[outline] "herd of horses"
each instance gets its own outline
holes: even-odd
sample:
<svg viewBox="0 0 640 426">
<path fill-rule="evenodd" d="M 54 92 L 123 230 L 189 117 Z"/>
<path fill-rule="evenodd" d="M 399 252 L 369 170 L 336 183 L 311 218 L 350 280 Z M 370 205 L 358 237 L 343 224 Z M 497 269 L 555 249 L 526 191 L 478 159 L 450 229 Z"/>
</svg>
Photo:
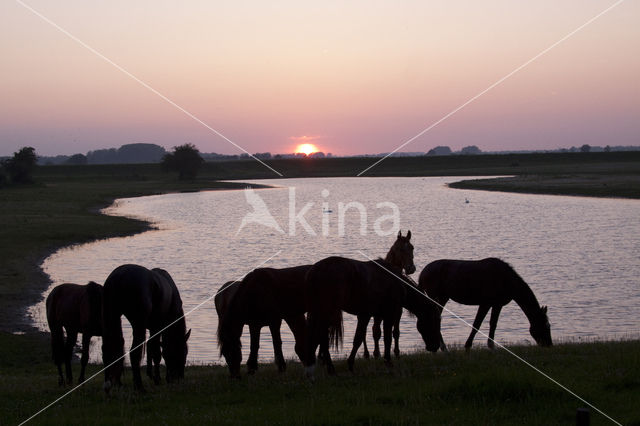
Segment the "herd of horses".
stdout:
<svg viewBox="0 0 640 426">
<path fill-rule="evenodd" d="M 383 335 L 385 363 L 391 364 L 391 342 L 395 340 L 394 354 L 398 356 L 399 323 L 404 308 L 417 318 L 416 326 L 428 351 L 447 350 L 440 331 L 442 310 L 449 299 L 463 304 L 479 306 L 472 330 L 464 347 L 469 348 L 486 314 L 491 310 L 488 346 L 493 349 L 496 325 L 502 307 L 514 299 L 529 319 L 531 336 L 540 346 L 551 346 L 552 342 L 546 307 L 541 307 L 529 286 L 506 262 L 494 257 L 477 261 L 439 260 L 430 263 L 421 271 L 418 284 L 408 276 L 416 271 L 410 230 L 404 237 L 400 232 L 385 258 L 363 261 L 334 256 L 323 259 L 314 264 L 285 268 L 257 268 L 238 281 L 228 281 L 214 295 L 218 319 L 217 339 L 221 354 L 226 360 L 231 376 L 239 377 L 242 362 L 241 337 L 245 324 L 249 327 L 251 344 L 247 367 L 249 375 L 257 371 L 260 330 L 267 325 L 271 330 L 276 364 L 281 372 L 286 368 L 280 333 L 282 319 L 287 323 L 295 339 L 295 351 L 305 368 L 307 376 L 313 379 L 316 357 L 325 365 L 329 374 L 336 374 L 328 349 L 343 344 L 343 311 L 356 316 L 357 324 L 351 352 L 347 360 L 349 370 L 353 371 L 356 354 L 361 345 L 365 345 L 365 358 L 370 355 L 365 343 L 366 328 L 373 317 L 374 357 L 380 356 L 378 341 Z M 130 357 L 135 389 L 143 390 L 140 367 L 144 346 L 147 352 L 147 374 L 156 384 L 160 382 L 160 360 L 165 360 L 167 382 L 180 380 L 184 373 L 191 330 L 187 331 L 179 290 L 171 277 L 165 270 L 127 264 L 116 268 L 101 286 L 93 282 L 86 285 L 64 284 L 55 287 L 46 299 L 47 320 L 51 331 L 53 359 L 57 367 L 60 385 L 66 384 L 61 365 L 65 364 L 66 383 L 72 383 L 71 359 L 78 332 L 83 334 L 80 382 L 84 379 L 91 336 L 103 336 L 102 356 L 105 367 L 105 391 L 119 384 L 124 365 L 124 342 L 121 320 L 122 315 L 132 324 L 133 336 Z M 144 345 L 147 329 L 151 337 Z"/>
</svg>

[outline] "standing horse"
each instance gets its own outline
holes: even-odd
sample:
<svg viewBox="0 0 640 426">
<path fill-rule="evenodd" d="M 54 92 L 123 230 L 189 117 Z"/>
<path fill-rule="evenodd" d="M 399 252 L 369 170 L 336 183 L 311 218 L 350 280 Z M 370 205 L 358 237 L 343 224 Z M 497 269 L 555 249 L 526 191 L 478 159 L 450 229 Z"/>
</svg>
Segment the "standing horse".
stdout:
<svg viewBox="0 0 640 426">
<path fill-rule="evenodd" d="M 135 389 L 143 390 L 140 372 L 140 362 L 147 328 L 152 336 L 146 345 L 154 365 L 153 378 L 155 383 L 159 383 L 159 364 L 161 356 L 166 361 L 166 382 L 172 382 L 183 377 L 188 349 L 187 343 L 191 330 L 187 332 L 180 295 L 175 283 L 167 272 L 158 268 L 150 270 L 141 266 L 128 264 L 116 268 L 105 281 L 103 309 L 103 359 L 105 366 L 105 391 L 109 389 L 114 382 L 119 384 L 124 362 L 124 341 L 120 317 L 124 315 L 131 324 L 133 331 L 133 339 L 130 355 Z M 151 367 L 147 364 L 147 374 L 151 374 Z"/>
<path fill-rule="evenodd" d="M 76 343 L 78 333 L 82 333 L 82 345 L 81 368 L 79 383 L 85 381 L 85 370 L 88 360 L 91 336 L 102 336 L 102 304 L 103 290 L 102 286 L 94 282 L 90 282 L 86 285 L 80 285 L 67 283 L 56 286 L 46 298 L 46 310 L 47 320 L 51 333 L 52 353 L 54 362 L 57 366 L 59 377 L 59 385 L 64 385 L 64 380 L 61 365 L 64 361 L 65 366 L 67 383 L 72 384 L 71 360 L 73 349 Z M 66 344 L 64 340 L 63 327 L 66 332 Z"/>
<path fill-rule="evenodd" d="M 342 311 L 356 315 L 358 320 L 352 350 L 348 360 L 349 369 L 353 370 L 355 355 L 366 334 L 366 328 L 371 317 L 378 316 L 383 320 L 385 350 L 384 355 L 385 362 L 390 363 L 391 327 L 399 321 L 404 305 L 418 316 L 418 328 L 429 350 L 437 350 L 439 338 L 430 326 L 436 323 L 433 316 L 438 311 L 415 288 L 409 291 L 406 280 L 402 273 L 403 269 L 409 274 L 415 272 L 415 266 L 413 262 L 413 247 L 410 242 L 411 232 L 403 237 L 400 233 L 384 260 L 380 259 L 366 262 L 339 257 L 328 257 L 314 264 L 307 274 L 308 300 L 308 318 L 307 351 L 305 359 L 307 374 L 312 379 L 315 367 L 316 349 L 320 345 L 319 353 L 323 356 L 329 374 L 336 374 L 329 353 L 329 343 L 336 347 L 342 342 Z M 416 297 L 423 298 L 420 303 Z"/>
<path fill-rule="evenodd" d="M 276 363 L 280 372 L 285 371 L 286 365 L 282 351 L 282 343 L 280 333 L 281 322 L 284 318 L 296 339 L 295 350 L 302 361 L 304 353 L 304 340 L 306 331 L 305 308 L 305 275 L 312 265 L 304 265 L 295 267 L 278 269 L 272 268 L 258 268 L 251 272 L 240 283 L 226 283 L 218 292 L 215 299 L 219 320 L 217 335 L 221 354 L 225 357 L 232 377 L 238 377 L 242 358 L 240 337 L 245 324 L 249 325 L 251 340 L 251 352 L 247 361 L 248 373 L 253 375 L 258 367 L 258 355 L 260 331 L 263 326 L 269 326 L 272 336 Z"/>
<path fill-rule="evenodd" d="M 471 348 L 473 340 L 487 313 L 491 308 L 490 327 L 488 343 L 489 348 L 493 348 L 495 331 L 499 315 L 503 306 L 513 300 L 520 306 L 530 323 L 530 334 L 540 346 L 551 346 L 552 342 L 546 306 L 541 307 L 531 289 L 509 264 L 497 258 L 487 258 L 479 261 L 457 260 L 438 260 L 430 263 L 422 271 L 419 278 L 419 287 L 426 291 L 427 295 L 432 298 L 443 308 L 449 299 L 465 305 L 479 305 L 471 333 L 465 344 L 465 348 Z M 446 350 L 444 342 L 440 342 L 442 349 Z"/>
<path fill-rule="evenodd" d="M 381 325 L 382 323 L 382 317 L 376 316 L 374 319 L 374 323 L 372 327 L 372 335 L 374 343 L 374 349 L 373 354 L 374 358 L 379 358 L 380 354 L 379 341 L 382 335 Z M 397 359 L 400 353 L 399 347 L 400 323 L 400 317 L 397 322 L 393 326 L 392 330 L 394 345 L 394 354 Z M 417 288 L 418 285 L 410 276 L 406 275 L 402 278 L 409 284 Z M 366 343 L 366 337 L 363 341 L 364 357 L 368 359 L 370 355 Z"/>
</svg>

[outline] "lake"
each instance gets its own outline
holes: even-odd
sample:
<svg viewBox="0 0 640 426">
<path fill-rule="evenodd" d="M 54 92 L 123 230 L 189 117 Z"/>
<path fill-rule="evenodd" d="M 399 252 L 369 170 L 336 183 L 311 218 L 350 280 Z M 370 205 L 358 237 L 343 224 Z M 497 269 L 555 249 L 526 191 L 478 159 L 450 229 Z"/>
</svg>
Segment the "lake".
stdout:
<svg viewBox="0 0 640 426">
<path fill-rule="evenodd" d="M 445 184 L 462 179 L 455 177 L 421 178 L 321 178 L 250 181 L 278 188 L 248 191 L 214 191 L 162 195 L 118 200 L 105 213 L 150 220 L 158 229 L 131 237 L 109 239 L 62 249 L 45 260 L 42 266 L 55 285 L 65 282 L 84 283 L 92 280 L 102 284 L 113 268 L 129 262 L 169 270 L 180 290 L 186 313 L 204 303 L 187 316 L 187 326 L 192 329 L 188 361 L 192 364 L 220 363 L 216 339 L 217 316 L 213 301 L 214 292 L 226 281 L 239 279 L 257 266 L 286 267 L 315 262 L 332 254 L 363 260 L 384 256 L 394 241 L 398 224 L 403 233 L 410 228 L 415 249 L 416 280 L 425 264 L 440 258 L 475 259 L 497 256 L 510 263 L 531 287 L 541 304 L 548 306 L 553 340 L 599 340 L 637 337 L 640 329 L 640 201 L 634 200 L 516 194 L 449 189 Z M 502 310 L 495 339 L 503 344 L 532 342 L 526 317 L 513 301 Z M 447 344 L 464 343 L 470 331 L 466 324 L 444 311 L 441 330 Z M 425 348 L 415 326 L 415 319 L 404 314 L 401 323 L 400 349 L 406 352 Z M 339 356 L 349 355 L 356 319 L 345 313 L 345 345 Z M 477 308 L 449 302 L 446 306 L 471 324 Z M 274 359 L 268 328 L 262 329 L 260 361 Z M 44 301 L 30 309 L 37 327 L 47 330 Z M 292 335 L 283 323 L 283 349 L 287 358 L 294 357 Z M 243 336 L 243 362 L 248 357 L 249 341 L 247 327 Z M 100 343 L 93 343 L 91 360 L 100 361 Z M 486 339 L 478 334 L 474 346 L 486 348 Z M 480 330 L 488 333 L 488 316 Z M 130 346 L 130 334 L 125 334 L 126 343 Z M 370 331 L 366 338 L 372 348 Z"/>
</svg>

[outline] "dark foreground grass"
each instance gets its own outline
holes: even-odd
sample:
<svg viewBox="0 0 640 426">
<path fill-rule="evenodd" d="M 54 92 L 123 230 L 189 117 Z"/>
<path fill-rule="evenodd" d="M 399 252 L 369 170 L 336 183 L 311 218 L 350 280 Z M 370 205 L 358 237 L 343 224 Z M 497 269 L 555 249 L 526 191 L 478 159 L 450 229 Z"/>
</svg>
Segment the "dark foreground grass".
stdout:
<svg viewBox="0 0 640 426">
<path fill-rule="evenodd" d="M 146 394 L 138 394 L 132 390 L 130 371 L 124 378 L 124 385 L 107 398 L 103 391 L 101 374 L 33 419 L 34 424 L 305 424 L 574 424 L 577 409 L 585 404 L 502 350 L 491 351 L 478 349 L 466 354 L 463 350 L 447 353 L 402 355 L 389 370 L 381 360 L 357 359 L 354 374 L 348 372 L 344 361 L 337 363 L 338 377 L 329 377 L 319 370 L 316 383 L 312 384 L 304 377 L 300 363 L 290 362 L 286 373 L 280 375 L 272 365 L 262 365 L 255 377 L 244 376 L 239 380 L 229 379 L 226 368 L 219 366 L 191 366 L 187 368 L 184 381 L 178 384 L 155 386 L 145 379 Z M 562 344 L 549 349 L 534 347 L 512 347 L 513 351 L 624 425 L 640 423 L 640 341 L 604 343 Z M 25 359 L 22 353 L 4 354 L 0 369 L 0 407 L 3 424 L 21 423 L 72 388 L 59 388 L 54 366 L 48 360 L 48 348 L 42 340 L 33 339 L 31 353 Z M 591 409 L 592 424 L 612 424 L 607 418 Z M 15 336 L 0 334 L 2 345 L 10 345 Z M 90 366 L 90 373 L 98 372 L 99 366 Z"/>
</svg>

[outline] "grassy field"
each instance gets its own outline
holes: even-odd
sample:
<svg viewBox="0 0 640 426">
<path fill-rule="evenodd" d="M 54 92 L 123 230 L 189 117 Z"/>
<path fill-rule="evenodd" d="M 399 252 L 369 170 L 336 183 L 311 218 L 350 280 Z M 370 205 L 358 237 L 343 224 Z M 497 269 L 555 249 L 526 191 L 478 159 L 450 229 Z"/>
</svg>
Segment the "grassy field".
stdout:
<svg viewBox="0 0 640 426">
<path fill-rule="evenodd" d="M 125 374 L 123 387 L 106 397 L 102 389 L 102 374 L 55 404 L 31 421 L 35 424 L 379 424 L 575 424 L 576 409 L 587 405 L 502 350 L 475 349 L 467 355 L 462 349 L 447 353 L 402 355 L 389 370 L 381 360 L 357 359 L 354 374 L 348 373 L 345 361 L 337 362 L 338 377 L 328 377 L 321 370 L 314 385 L 307 380 L 299 363 L 290 362 L 286 373 L 280 375 L 272 365 L 262 365 L 254 377 L 244 375 L 240 380 L 229 379 L 226 368 L 219 366 L 191 366 L 187 368 L 184 381 L 178 384 L 154 386 L 145 376 L 146 394 L 137 394 L 132 390 L 131 373 Z M 640 425 L 640 341 L 629 342 L 564 344 L 550 348 L 512 347 L 514 352 L 543 371 L 615 420 L 628 425 Z M 4 349 L 0 364 L 0 408 L 3 424 L 19 424 L 72 389 L 58 387 L 55 369 L 47 360 L 48 348 L 35 338 L 28 337 L 32 350 L 26 353 L 15 344 L 18 337 L 0 333 L 0 342 Z M 612 424 L 607 418 L 591 409 L 592 424 Z M 90 366 L 89 373 L 97 373 L 99 366 Z"/>
<path fill-rule="evenodd" d="M 185 383 L 174 387 L 151 388 L 147 395 L 134 395 L 126 388 L 106 401 L 96 381 L 56 406 L 38 422 L 85 423 L 101 419 L 107 423 L 226 421 L 299 423 L 416 423 L 420 422 L 471 423 L 513 422 L 524 418 L 528 423 L 571 423 L 579 402 L 502 354 L 479 351 L 469 357 L 456 353 L 447 357 L 418 355 L 402 359 L 390 373 L 379 363 L 363 361 L 357 374 L 324 379 L 312 387 L 302 379 L 297 366 L 281 377 L 269 367 L 257 377 L 229 383 L 225 370 L 217 367 L 190 367 Z M 275 174 L 253 160 L 207 164 L 198 179 L 190 182 L 179 182 L 175 176 L 162 173 L 158 165 L 61 166 L 39 167 L 34 184 L 0 187 L 0 331 L 0 424 L 18 422 L 60 395 L 51 363 L 47 336 L 34 330 L 25 316 L 26 308 L 40 299 L 49 282 L 38 266 L 51 251 L 66 245 L 140 232 L 149 227 L 142 221 L 99 215 L 99 209 L 110 204 L 114 198 L 182 191 L 243 188 L 243 183 L 222 183 L 218 180 L 274 178 Z M 640 197 L 640 152 L 632 153 L 550 154 L 388 158 L 364 176 L 439 176 L 515 175 L 523 184 L 517 188 L 500 187 L 504 182 L 470 183 L 488 189 L 574 194 L 576 186 L 584 187 L 580 195 Z M 634 343 L 567 345 L 544 351 L 533 348 L 517 349 L 553 374 L 597 406 L 626 423 L 640 422 L 632 413 L 639 405 L 638 371 L 640 348 Z M 310 160 L 273 160 L 268 163 L 287 177 L 324 176 L 354 176 L 377 160 L 370 158 L 338 158 Z M 548 181 L 564 184 L 559 188 L 546 187 Z M 63 414 L 68 408 L 78 413 Z M 27 333 L 22 335 L 8 334 L 17 331 Z"/>
</svg>

